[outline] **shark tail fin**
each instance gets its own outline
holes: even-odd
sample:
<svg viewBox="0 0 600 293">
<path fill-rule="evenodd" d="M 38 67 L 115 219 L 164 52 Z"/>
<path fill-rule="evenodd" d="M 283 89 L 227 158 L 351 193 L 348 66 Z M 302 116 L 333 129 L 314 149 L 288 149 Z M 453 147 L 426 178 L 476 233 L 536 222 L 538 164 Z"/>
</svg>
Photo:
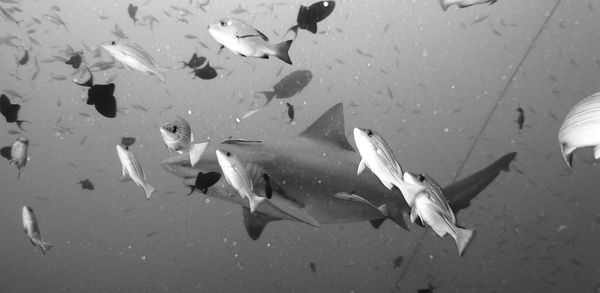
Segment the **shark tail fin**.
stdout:
<svg viewBox="0 0 600 293">
<path fill-rule="evenodd" d="M 40 249 L 42 250 L 43 255 L 44 255 L 54 246 L 53 244 L 42 241 L 41 241 L 40 245 Z"/>
<path fill-rule="evenodd" d="M 274 53 L 274 55 L 280 59 L 288 64 L 292 65 L 292 62 L 288 53 L 288 52 L 293 40 L 287 40 L 283 42 L 275 45 L 273 49 Z"/>
<path fill-rule="evenodd" d="M 470 242 L 473 236 L 474 236 L 475 230 L 473 229 L 466 229 L 457 227 L 456 234 L 454 238 L 457 246 L 458 248 L 459 255 L 462 256 L 464 252 L 465 249 Z"/>
<path fill-rule="evenodd" d="M 203 142 L 205 143 L 201 143 L 193 144 L 191 145 L 188 153 L 189 153 L 190 162 L 192 167 L 193 167 L 199 162 L 201 157 L 203 153 L 206 149 L 208 145 L 208 142 Z"/>
<path fill-rule="evenodd" d="M 151 185 L 147 183 L 143 185 L 143 187 L 147 200 L 150 200 L 152 193 L 156 191 L 156 189 Z"/>
</svg>

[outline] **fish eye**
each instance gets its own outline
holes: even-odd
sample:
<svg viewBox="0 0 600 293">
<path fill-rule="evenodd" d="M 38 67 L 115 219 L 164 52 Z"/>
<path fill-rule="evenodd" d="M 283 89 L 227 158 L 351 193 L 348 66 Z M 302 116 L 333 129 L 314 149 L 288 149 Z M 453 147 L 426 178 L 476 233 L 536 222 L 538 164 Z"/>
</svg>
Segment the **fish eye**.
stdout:
<svg viewBox="0 0 600 293">
<path fill-rule="evenodd" d="M 177 131 L 177 126 L 175 125 L 171 128 L 171 132 L 174 133 L 178 132 Z"/>
<path fill-rule="evenodd" d="M 113 41 L 112 40 L 111 45 L 116 45 L 116 43 L 117 42 Z"/>
<path fill-rule="evenodd" d="M 231 156 L 231 153 L 230 152 L 226 152 L 226 156 L 229 157 Z"/>
<path fill-rule="evenodd" d="M 424 182 L 425 178 L 423 174 L 419 174 L 417 179 L 418 179 L 419 182 Z"/>
<path fill-rule="evenodd" d="M 373 135 L 373 131 L 370 129 L 367 130 L 367 135 L 370 137 L 374 136 Z"/>
<path fill-rule="evenodd" d="M 225 21 L 219 21 L 219 23 L 221 26 L 225 26 L 226 25 Z"/>
</svg>

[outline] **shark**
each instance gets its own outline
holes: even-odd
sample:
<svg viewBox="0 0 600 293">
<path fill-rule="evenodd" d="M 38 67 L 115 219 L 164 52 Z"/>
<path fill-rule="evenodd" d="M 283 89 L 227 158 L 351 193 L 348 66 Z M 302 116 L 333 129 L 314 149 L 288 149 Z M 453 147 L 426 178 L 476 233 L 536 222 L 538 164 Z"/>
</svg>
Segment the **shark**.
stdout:
<svg viewBox="0 0 600 293">
<path fill-rule="evenodd" d="M 411 210 L 398 188 L 388 190 L 375 175 L 367 172 L 357 175 L 356 170 L 361 160 L 360 156 L 346 138 L 342 102 L 332 107 L 300 134 L 292 137 L 260 140 L 228 139 L 218 143 L 210 142 L 197 165 L 192 167 L 185 153 L 162 160 L 161 165 L 165 170 L 182 179 L 191 189 L 201 191 L 211 197 L 241 206 L 244 225 L 249 236 L 254 240 L 258 239 L 268 223 L 280 220 L 296 221 L 317 227 L 323 224 L 337 224 L 369 221 L 375 229 L 388 219 L 409 231 L 404 218 Z M 509 171 L 509 166 L 517 153 L 508 153 L 485 168 L 442 189 L 454 213 L 469 206 L 471 200 L 491 183 L 503 171 Z M 249 208 L 248 200 L 242 198 L 223 176 L 212 176 L 221 171 L 216 155 L 217 151 L 227 152 L 235 155 L 243 162 L 256 194 L 267 199 L 252 213 Z"/>
</svg>

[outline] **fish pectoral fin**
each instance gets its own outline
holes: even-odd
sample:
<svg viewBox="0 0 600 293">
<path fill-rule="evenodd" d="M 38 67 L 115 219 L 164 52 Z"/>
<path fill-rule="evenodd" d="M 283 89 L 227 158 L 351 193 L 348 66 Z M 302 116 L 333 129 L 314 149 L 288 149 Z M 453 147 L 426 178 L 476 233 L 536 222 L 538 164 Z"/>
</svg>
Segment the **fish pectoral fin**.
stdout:
<svg viewBox="0 0 600 293">
<path fill-rule="evenodd" d="M 256 240 L 259 238 L 267 224 L 272 221 L 276 221 L 281 219 L 259 213 L 252 213 L 247 207 L 242 207 L 242 214 L 245 228 L 247 232 L 251 239 Z"/>
<path fill-rule="evenodd" d="M 122 176 L 124 177 L 128 177 L 128 172 L 125 166 L 123 164 L 122 169 Z"/>
<path fill-rule="evenodd" d="M 262 38 L 262 36 L 257 34 L 253 34 L 255 35 L 236 35 L 236 39 L 240 40 L 241 39 L 247 38 L 258 37 Z"/>
<path fill-rule="evenodd" d="M 594 157 L 595 159 L 599 159 L 600 157 L 600 145 L 596 145 L 598 146 L 595 146 L 594 151 Z"/>
<path fill-rule="evenodd" d="M 415 223 L 416 219 L 419 217 L 418 212 L 416 208 L 412 208 L 410 214 L 410 221 L 413 223 Z"/>
<path fill-rule="evenodd" d="M 359 163 L 357 171 L 357 175 L 359 175 L 364 171 L 367 166 L 366 165 L 366 161 L 363 159 L 361 159 L 360 163 Z"/>
</svg>

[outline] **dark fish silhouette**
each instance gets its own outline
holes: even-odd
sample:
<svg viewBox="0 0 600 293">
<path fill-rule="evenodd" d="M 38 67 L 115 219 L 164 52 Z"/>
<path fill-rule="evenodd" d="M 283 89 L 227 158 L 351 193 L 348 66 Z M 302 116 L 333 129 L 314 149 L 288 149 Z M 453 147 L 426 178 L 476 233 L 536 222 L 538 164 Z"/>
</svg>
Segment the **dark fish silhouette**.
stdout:
<svg viewBox="0 0 600 293">
<path fill-rule="evenodd" d="M 81 185 L 82 189 L 90 190 L 94 190 L 95 188 L 91 181 L 89 179 L 85 179 L 83 180 L 79 180 L 77 183 Z"/>
<path fill-rule="evenodd" d="M 117 108 L 116 101 L 114 94 L 115 86 L 113 83 L 107 84 L 93 84 L 93 76 L 90 70 L 87 69 L 90 74 L 90 79 L 84 83 L 75 83 L 81 86 L 89 87 L 88 94 L 87 105 L 94 105 L 97 111 L 102 115 L 109 118 L 113 118 L 116 117 Z"/>
<path fill-rule="evenodd" d="M 206 62 L 206 58 L 204 57 L 199 57 L 195 52 L 190 59 L 190 62 L 180 61 L 184 65 L 183 68 L 187 67 L 186 66 L 190 68 L 195 69 L 199 67 Z"/>
<path fill-rule="evenodd" d="M 71 55 L 70 59 L 65 62 L 65 64 L 70 65 L 75 69 L 79 69 L 80 66 L 82 62 L 82 57 L 80 52 L 78 52 Z"/>
<path fill-rule="evenodd" d="M 273 86 L 273 90 L 269 91 L 257 92 L 264 94 L 267 100 L 265 106 L 274 98 L 281 99 L 289 98 L 295 95 L 304 89 L 312 79 L 312 75 L 311 71 L 307 70 L 298 70 L 289 74 L 283 78 Z"/>
<path fill-rule="evenodd" d="M 273 188 L 271 184 L 270 178 L 268 174 L 264 173 L 263 176 L 264 181 L 265 179 L 265 194 L 268 199 L 271 199 L 273 191 Z"/>
<path fill-rule="evenodd" d="M 138 8 L 138 7 L 130 3 L 127 10 L 130 17 L 133 21 L 134 25 L 136 25 L 137 21 L 136 15 Z"/>
<path fill-rule="evenodd" d="M 518 119 L 514 121 L 518 124 L 519 129 L 522 129 L 524 124 L 525 119 L 524 114 L 524 110 L 520 107 L 515 110 L 519 113 Z"/>
<path fill-rule="evenodd" d="M 19 129 L 24 130 L 21 126 L 23 122 L 30 122 L 28 121 L 18 119 L 18 113 L 21 107 L 19 104 L 12 104 L 9 99 L 6 95 L 2 94 L 0 97 L 0 113 L 4 116 L 7 123 L 16 123 Z"/>
<path fill-rule="evenodd" d="M 433 293 L 433 289 L 434 290 L 437 288 L 435 287 L 430 284 L 429 283 L 428 288 L 420 289 L 417 290 L 417 293 Z"/>
<path fill-rule="evenodd" d="M 18 63 L 19 65 L 23 65 L 27 64 L 27 63 L 29 60 L 29 55 L 28 50 L 25 50 L 24 56 L 20 59 Z"/>
<path fill-rule="evenodd" d="M 394 259 L 394 269 L 396 269 L 400 267 L 404 259 L 403 256 L 400 256 Z"/>
<path fill-rule="evenodd" d="M 196 189 L 200 190 L 203 194 L 206 194 L 209 188 L 219 181 L 220 177 L 221 179 L 221 174 L 217 172 L 209 172 L 207 173 L 199 172 L 196 179 L 195 184 L 196 185 L 189 185 L 190 191 L 189 195 L 193 193 Z"/>
<path fill-rule="evenodd" d="M 310 262 L 309 265 L 310 268 L 313 273 L 316 273 L 316 264 L 314 262 Z"/>
<path fill-rule="evenodd" d="M 291 27 L 288 31 L 293 31 L 297 36 L 298 29 L 304 29 L 313 33 L 313 34 L 317 32 L 317 23 L 323 20 L 330 15 L 333 11 L 335 7 L 335 1 L 320 1 L 313 4 L 307 7 L 302 5 L 300 7 L 297 18 L 297 25 Z"/>
<path fill-rule="evenodd" d="M 203 67 L 193 70 L 194 75 L 194 79 L 195 78 L 197 77 L 202 79 L 207 80 L 213 79 L 218 75 L 216 69 L 210 66 L 209 62 L 207 62 L 207 64 Z"/>
<path fill-rule="evenodd" d="M 286 104 L 288 108 L 287 112 L 288 116 L 290 119 L 288 123 L 288 124 L 294 121 L 295 113 L 294 108 L 292 104 L 286 102 Z"/>
<path fill-rule="evenodd" d="M 11 146 L 5 146 L 0 149 L 0 155 L 8 160 L 11 160 L 12 156 L 11 155 Z"/>
<path fill-rule="evenodd" d="M 125 146 L 126 147 L 128 147 L 134 144 L 136 140 L 134 137 L 122 137 L 121 140 L 121 144 Z"/>
</svg>

